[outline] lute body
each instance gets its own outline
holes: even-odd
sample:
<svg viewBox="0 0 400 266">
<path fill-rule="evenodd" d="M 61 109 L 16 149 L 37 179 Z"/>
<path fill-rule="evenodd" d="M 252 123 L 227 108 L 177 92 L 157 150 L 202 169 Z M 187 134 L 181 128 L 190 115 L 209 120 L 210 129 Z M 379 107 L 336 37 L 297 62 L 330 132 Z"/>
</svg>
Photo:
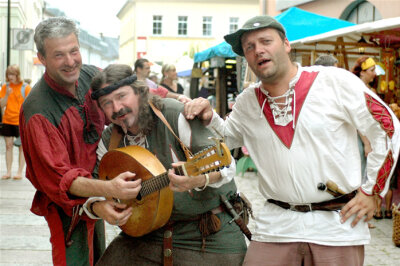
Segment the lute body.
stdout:
<svg viewBox="0 0 400 266">
<path fill-rule="evenodd" d="M 173 192 L 168 188 L 169 180 L 166 169 L 158 159 L 151 152 L 144 148 L 139 146 L 129 146 L 109 151 L 105 154 L 100 162 L 99 169 L 99 177 L 103 180 L 110 180 L 122 173 L 128 171 L 136 174 L 135 179 L 142 179 L 142 187 L 137 198 L 130 200 L 125 200 L 113 199 L 133 207 L 133 211 L 126 224 L 119 227 L 127 234 L 134 237 L 143 236 L 161 227 L 167 223 L 171 215 L 173 206 Z M 231 162 L 231 156 L 229 150 L 224 143 L 220 143 L 196 154 L 183 165 L 177 169 L 179 174 L 185 174 L 189 176 L 195 176 L 217 170 L 229 165 Z"/>
</svg>

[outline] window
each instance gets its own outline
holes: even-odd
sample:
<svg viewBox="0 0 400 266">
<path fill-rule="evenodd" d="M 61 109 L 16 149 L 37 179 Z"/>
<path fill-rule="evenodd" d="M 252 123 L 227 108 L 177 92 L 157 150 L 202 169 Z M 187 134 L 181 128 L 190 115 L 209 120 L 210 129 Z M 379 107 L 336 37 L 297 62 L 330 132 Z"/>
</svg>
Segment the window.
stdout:
<svg viewBox="0 0 400 266">
<path fill-rule="evenodd" d="M 206 16 L 204 17 L 203 18 L 203 36 L 211 36 L 212 30 L 212 17 Z"/>
<path fill-rule="evenodd" d="M 374 21 L 382 19 L 382 17 L 380 13 L 376 7 L 367 1 L 359 0 L 355 1 L 354 1 L 347 6 L 340 17 L 340 19 L 346 20 L 355 23 L 360 24 L 362 23 Z"/>
<path fill-rule="evenodd" d="M 238 29 L 238 25 L 239 19 L 238 17 L 231 17 L 229 20 L 229 33 L 233 33 L 234 32 Z"/>
<path fill-rule="evenodd" d="M 350 15 L 348 21 L 353 22 L 358 24 L 378 20 L 382 18 L 375 6 L 368 2 L 364 2 L 358 6 L 353 11 Z"/>
<path fill-rule="evenodd" d="M 154 15 L 153 18 L 153 35 L 161 35 L 162 33 L 162 16 L 158 15 Z"/>
<path fill-rule="evenodd" d="M 187 16 L 178 16 L 178 35 L 181 36 L 186 36 L 187 34 Z"/>
</svg>

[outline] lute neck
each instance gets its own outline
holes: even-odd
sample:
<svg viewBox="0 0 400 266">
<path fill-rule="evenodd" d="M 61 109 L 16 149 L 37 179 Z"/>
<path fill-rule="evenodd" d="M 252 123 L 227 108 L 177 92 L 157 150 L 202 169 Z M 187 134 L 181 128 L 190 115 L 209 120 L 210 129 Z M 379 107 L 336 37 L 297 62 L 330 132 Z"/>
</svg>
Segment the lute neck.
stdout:
<svg viewBox="0 0 400 266">
<path fill-rule="evenodd" d="M 160 190 L 168 186 L 170 181 L 168 177 L 168 172 L 166 172 L 159 175 L 149 179 L 142 182 L 142 187 L 139 193 L 138 198 L 142 198 L 152 193 Z M 179 175 L 184 175 L 184 173 L 183 166 L 179 166 L 174 168 L 176 173 Z"/>
</svg>

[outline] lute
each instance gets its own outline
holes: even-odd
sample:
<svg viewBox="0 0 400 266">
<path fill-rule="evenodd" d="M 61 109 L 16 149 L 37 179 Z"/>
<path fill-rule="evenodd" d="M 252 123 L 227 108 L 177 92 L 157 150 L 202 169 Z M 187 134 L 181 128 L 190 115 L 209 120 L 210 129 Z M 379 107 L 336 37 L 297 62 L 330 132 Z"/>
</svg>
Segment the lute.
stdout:
<svg viewBox="0 0 400 266">
<path fill-rule="evenodd" d="M 129 146 L 109 151 L 105 154 L 100 162 L 99 169 L 99 177 L 103 180 L 110 180 L 127 170 L 136 174 L 135 179 L 142 179 L 142 187 L 136 199 L 126 200 L 112 199 L 133 207 L 133 211 L 127 223 L 119 227 L 126 233 L 131 236 L 136 237 L 142 236 L 155 230 L 165 225 L 171 216 L 173 204 L 173 192 L 168 188 L 169 182 L 168 174 L 165 168 L 157 158 L 151 152 L 144 148 L 139 146 Z M 195 176 L 215 171 L 231 164 L 231 154 L 225 143 L 219 142 L 214 146 L 210 147 L 195 154 L 191 157 L 181 166 L 175 168 L 175 172 L 181 175 Z"/>
</svg>

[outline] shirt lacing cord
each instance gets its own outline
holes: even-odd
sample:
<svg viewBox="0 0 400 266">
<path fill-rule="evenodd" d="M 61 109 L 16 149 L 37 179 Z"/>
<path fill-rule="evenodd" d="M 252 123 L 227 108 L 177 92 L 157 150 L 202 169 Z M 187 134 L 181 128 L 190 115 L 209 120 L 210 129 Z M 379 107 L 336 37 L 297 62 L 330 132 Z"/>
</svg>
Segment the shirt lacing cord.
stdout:
<svg viewBox="0 0 400 266">
<path fill-rule="evenodd" d="M 87 102 L 85 102 L 82 107 L 83 107 L 83 111 L 85 116 L 86 124 L 86 129 L 88 133 L 90 130 L 90 126 L 91 122 L 90 118 L 88 114 L 88 107 L 86 103 Z"/>
<path fill-rule="evenodd" d="M 295 116 L 296 106 L 295 95 L 295 91 L 293 87 L 286 91 L 284 95 L 273 97 L 269 95 L 268 91 L 261 88 L 261 90 L 266 96 L 261 108 L 260 113 L 260 119 L 262 116 L 263 112 L 267 99 L 270 106 L 271 110 L 273 114 L 274 122 L 276 125 L 285 126 L 292 121 L 293 123 L 293 129 L 295 129 Z M 285 102 L 283 103 L 276 102 L 276 100 L 285 98 Z M 291 109 L 291 104 L 293 100 L 293 112 Z M 292 111 L 292 113 L 289 112 Z"/>
<path fill-rule="evenodd" d="M 124 146 L 135 145 L 140 146 L 145 148 L 149 147 L 147 140 L 147 137 L 142 133 L 138 133 L 140 134 L 134 135 L 125 134 L 123 141 L 124 141 Z"/>
<path fill-rule="evenodd" d="M 85 124 L 86 123 L 83 128 L 83 136 L 85 143 L 92 144 L 96 143 L 96 142 L 100 137 L 95 126 L 92 122 L 90 116 L 89 107 L 86 102 L 82 105 L 79 105 L 79 108 L 77 108 L 84 123 Z"/>
</svg>

